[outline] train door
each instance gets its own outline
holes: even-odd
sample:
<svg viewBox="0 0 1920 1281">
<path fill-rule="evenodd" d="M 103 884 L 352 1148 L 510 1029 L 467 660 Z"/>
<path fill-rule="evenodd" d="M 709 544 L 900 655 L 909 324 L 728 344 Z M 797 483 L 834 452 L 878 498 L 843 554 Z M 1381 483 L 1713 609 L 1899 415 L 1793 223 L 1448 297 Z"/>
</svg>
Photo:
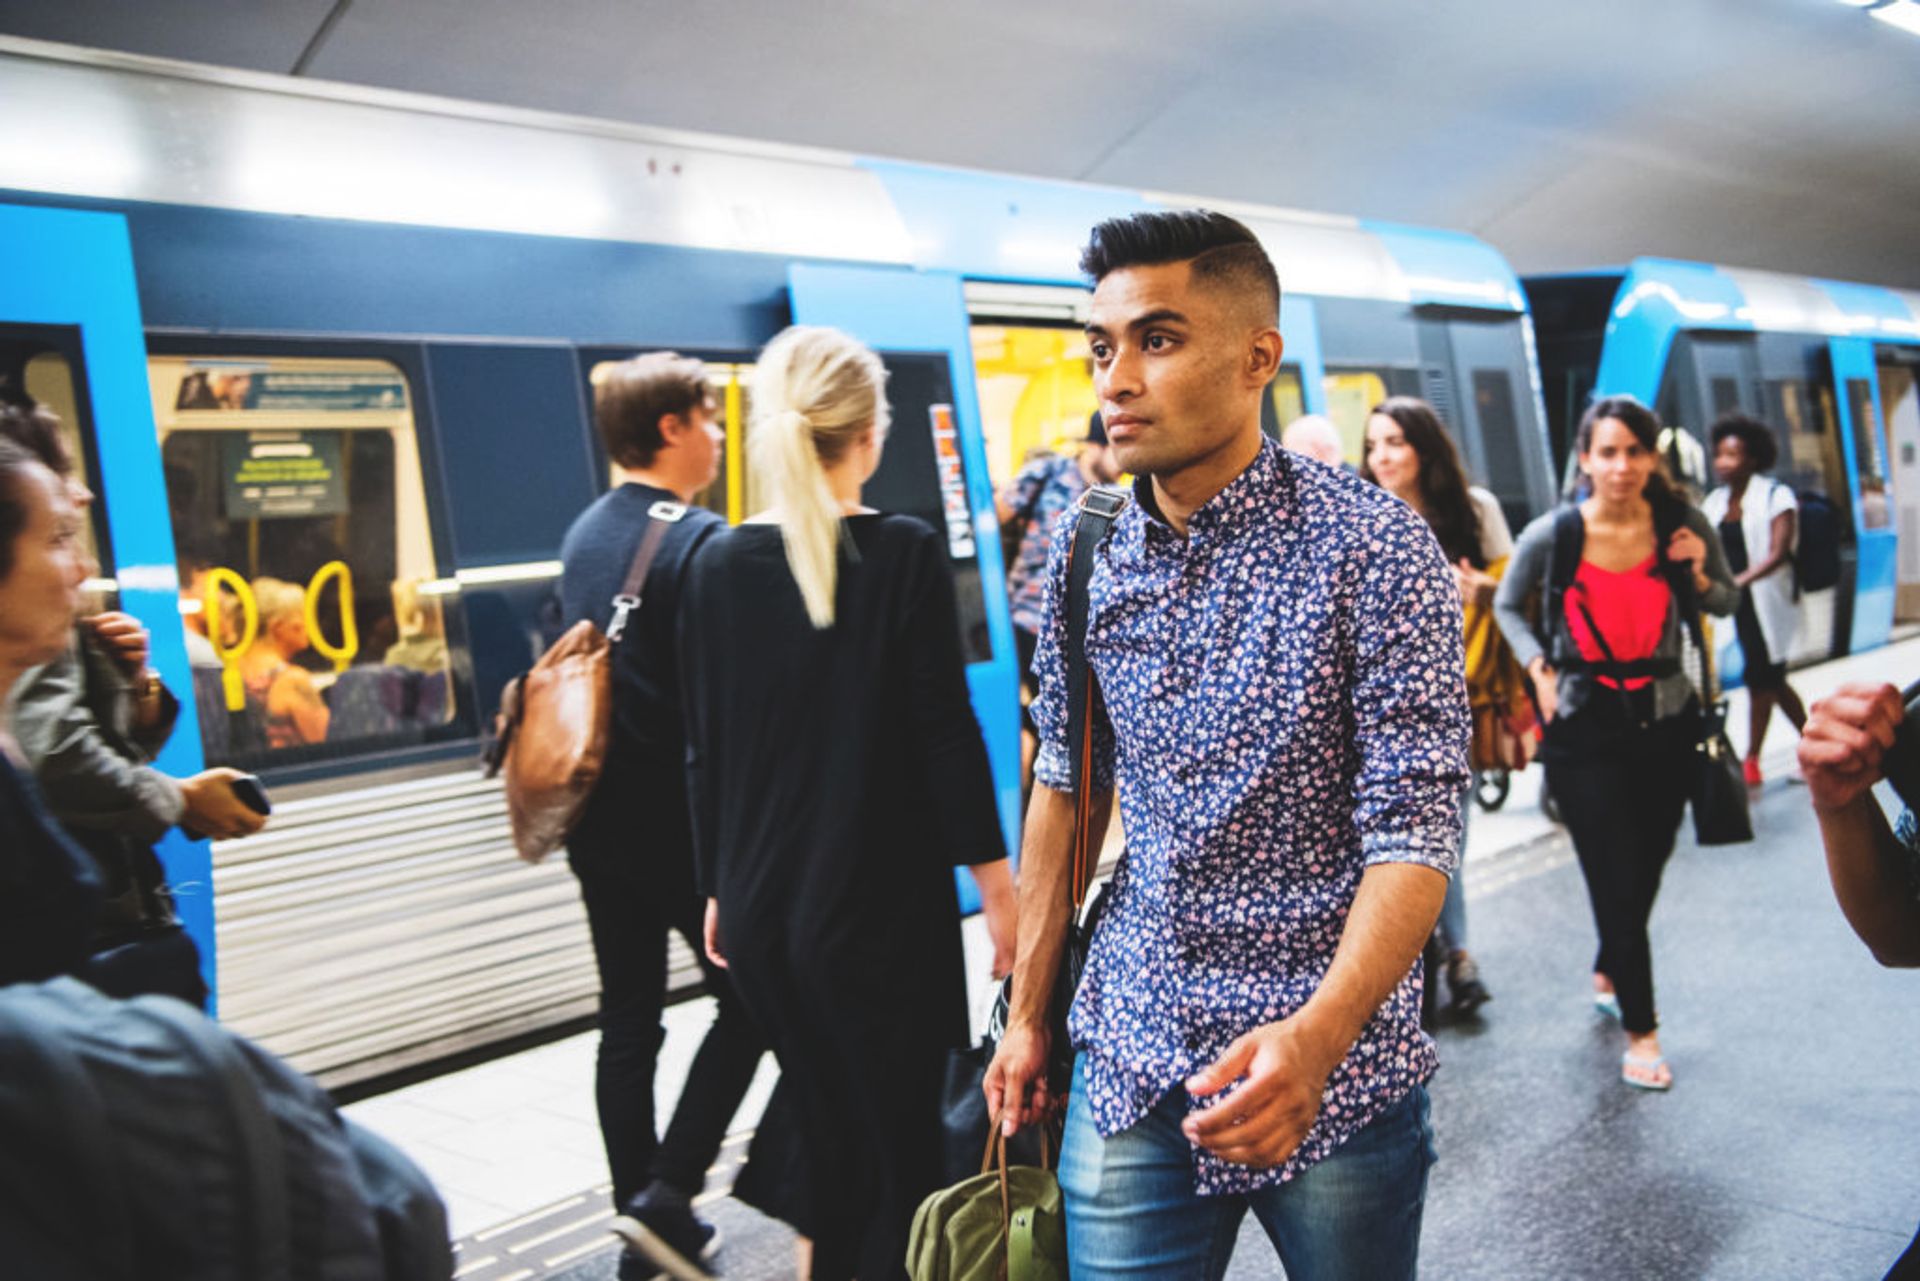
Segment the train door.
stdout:
<svg viewBox="0 0 1920 1281">
<path fill-rule="evenodd" d="M 894 420 L 880 468 L 866 492 L 875 507 L 918 515 L 945 534 L 954 573 L 970 692 L 988 751 L 1004 839 L 1009 853 L 1017 851 L 1019 816 L 1018 678 L 988 463 L 975 382 L 967 305 L 961 278 L 953 274 L 796 264 L 789 270 L 794 321 L 832 325 L 858 336 L 880 352 L 890 374 L 888 394 Z M 970 878 L 959 879 L 965 910 L 978 906 Z"/>
<path fill-rule="evenodd" d="M 1528 356 L 1520 317 L 1504 314 L 1455 313 L 1421 317 L 1420 332 L 1424 389 L 1460 442 L 1471 478 L 1495 493 L 1514 533 L 1554 503 L 1554 486 L 1544 439 L 1535 421 Z"/>
<path fill-rule="evenodd" d="M 175 566 L 160 460 L 146 384 L 143 332 L 126 224 L 120 215 L 0 205 L 0 386 L 9 397 L 34 396 L 61 416 L 68 441 L 97 497 L 92 528 L 99 577 L 93 585 L 98 603 L 113 604 L 140 619 L 151 632 L 151 663 L 173 691 L 192 689 L 177 607 Z M 217 996 L 210 852 L 205 841 L 188 841 L 176 828 L 157 845 L 184 924 L 200 949 L 204 976 Z M 201 769 L 200 740 L 189 700 L 183 696 L 182 716 L 155 766 L 176 777 Z"/>
<path fill-rule="evenodd" d="M 1882 347 L 1878 351 L 1879 394 L 1887 428 L 1898 553 L 1895 611 L 1897 620 L 1908 621 L 1920 618 L 1920 348 Z"/>
<path fill-rule="evenodd" d="M 1828 345 L 1840 438 L 1847 461 L 1857 552 L 1849 649 L 1855 653 L 1887 642 L 1893 621 L 1896 578 L 1896 544 L 1886 442 L 1874 348 L 1870 339 L 1832 339 Z"/>
</svg>

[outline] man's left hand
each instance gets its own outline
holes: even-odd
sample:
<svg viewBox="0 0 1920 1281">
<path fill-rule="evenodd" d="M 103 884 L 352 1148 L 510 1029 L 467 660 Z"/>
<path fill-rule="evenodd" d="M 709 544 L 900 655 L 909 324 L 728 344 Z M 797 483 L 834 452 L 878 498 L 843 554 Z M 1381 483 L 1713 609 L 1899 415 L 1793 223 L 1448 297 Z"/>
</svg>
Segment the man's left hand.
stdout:
<svg viewBox="0 0 1920 1281">
<path fill-rule="evenodd" d="M 109 611 L 90 617 L 87 622 L 96 639 L 116 665 L 131 678 L 137 676 L 145 669 L 150 653 L 150 641 L 148 631 L 137 619 L 125 613 Z"/>
<path fill-rule="evenodd" d="M 1241 1086 L 1221 1101 L 1188 1116 L 1182 1127 L 1188 1138 L 1225 1161 L 1257 1168 L 1272 1168 L 1285 1162 L 1303 1141 L 1317 1117 L 1328 1077 L 1343 1053 L 1317 1036 L 1297 1016 L 1254 1029 L 1234 1041 L 1213 1064 L 1190 1077 L 1186 1087 L 1195 1095 L 1214 1094 L 1238 1080 Z"/>
</svg>

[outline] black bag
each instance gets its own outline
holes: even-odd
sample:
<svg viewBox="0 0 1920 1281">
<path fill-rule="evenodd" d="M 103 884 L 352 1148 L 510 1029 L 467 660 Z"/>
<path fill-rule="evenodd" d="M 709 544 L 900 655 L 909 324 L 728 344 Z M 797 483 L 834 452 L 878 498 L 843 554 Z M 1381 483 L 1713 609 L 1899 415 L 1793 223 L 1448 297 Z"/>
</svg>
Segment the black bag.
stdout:
<svg viewBox="0 0 1920 1281">
<path fill-rule="evenodd" d="M 133 1281 L 190 1277 L 202 1281 L 443 1281 L 453 1273 L 444 1209 L 426 1178 L 396 1150 L 345 1123 L 318 1085 L 180 1002 L 161 996 L 115 1001 L 72 978 L 0 988 L 0 1250 L 8 1275 L 44 1281 Z"/>
<path fill-rule="evenodd" d="M 1749 796 L 1740 764 L 1725 733 L 1727 700 L 1714 698 L 1706 640 L 1691 577 L 1686 578 L 1681 604 L 1700 663 L 1699 696 L 1702 704 L 1696 781 L 1690 800 L 1697 845 L 1713 846 L 1750 842 L 1754 837 L 1749 806 Z"/>
<path fill-rule="evenodd" d="M 1794 492 L 1799 509 L 1795 546 L 1792 555 L 1796 592 L 1818 591 L 1837 586 L 1841 577 L 1841 548 L 1842 538 L 1840 517 L 1831 499 L 1818 491 L 1796 488 Z"/>
<path fill-rule="evenodd" d="M 1073 1053 L 1065 1023 L 1085 965 L 1088 947 L 1106 902 L 1105 886 L 1088 909 L 1086 899 L 1099 851 L 1090 848 L 1092 789 L 1085 773 L 1092 760 L 1096 722 L 1105 715 L 1097 681 L 1086 659 L 1085 641 L 1089 617 L 1089 591 L 1096 549 L 1129 501 L 1125 491 L 1096 485 L 1083 494 L 1068 555 L 1064 650 L 1068 690 L 1068 742 L 1070 749 L 1070 791 L 1076 815 L 1071 878 L 1072 911 L 1066 948 L 1050 1000 L 1050 1037 L 1049 1089 L 1057 1098 L 1065 1095 L 1071 1080 Z M 1004 979 L 989 1018 L 985 1039 L 990 1050 L 997 1047 L 1008 1024 L 1013 976 Z"/>
</svg>

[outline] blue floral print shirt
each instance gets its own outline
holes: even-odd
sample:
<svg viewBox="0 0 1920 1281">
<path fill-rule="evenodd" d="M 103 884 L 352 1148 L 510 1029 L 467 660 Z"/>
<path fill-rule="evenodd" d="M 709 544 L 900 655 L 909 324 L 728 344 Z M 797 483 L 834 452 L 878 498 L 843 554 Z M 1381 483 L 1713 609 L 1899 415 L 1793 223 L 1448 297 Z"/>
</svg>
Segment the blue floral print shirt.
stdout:
<svg viewBox="0 0 1920 1281">
<path fill-rule="evenodd" d="M 1102 1135 L 1121 1133 L 1245 1032 L 1295 1013 L 1313 993 L 1332 960 L 1364 869 L 1383 862 L 1418 863 L 1451 875 L 1458 855 L 1469 724 L 1463 669 L 1461 609 L 1452 573 L 1424 520 L 1384 490 L 1266 442 L 1252 465 L 1191 517 L 1185 540 L 1153 512 L 1147 480 L 1099 547 L 1090 589 L 1088 651 L 1112 727 L 1096 741 L 1094 779 L 1118 786 L 1126 843 L 1069 1023 L 1073 1043 L 1085 1056 L 1087 1104 Z M 1436 1051 L 1419 1025 L 1420 967 L 1415 963 L 1329 1078 L 1319 1118 L 1297 1151 L 1277 1170 L 1251 1170 L 1194 1149 L 1195 1187 L 1202 1194 L 1242 1192 L 1295 1177 L 1432 1074 Z M 1055 531 L 1038 653 L 1038 781 L 1061 792 L 1069 787 L 1063 632 L 1066 562 L 1077 511 Z"/>
</svg>

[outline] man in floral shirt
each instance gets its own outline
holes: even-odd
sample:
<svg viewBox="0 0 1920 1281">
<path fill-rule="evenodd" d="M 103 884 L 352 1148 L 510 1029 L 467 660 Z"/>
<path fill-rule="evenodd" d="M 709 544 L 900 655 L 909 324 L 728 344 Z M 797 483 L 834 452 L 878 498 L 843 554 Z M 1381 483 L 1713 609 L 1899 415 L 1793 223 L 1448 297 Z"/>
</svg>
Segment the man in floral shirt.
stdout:
<svg viewBox="0 0 1920 1281">
<path fill-rule="evenodd" d="M 1095 552 L 1086 648 L 1108 712 L 1087 787 L 1119 790 L 1127 843 L 1069 1023 L 1077 1058 L 1061 1162 L 1074 1281 L 1126 1276 L 1217 1278 L 1224 1273 L 1243 1213 L 1258 1215 L 1292 1279 L 1413 1277 L 1431 1144 L 1425 1087 L 1436 1057 L 1419 1024 L 1420 949 L 1435 921 L 1457 853 L 1468 734 L 1459 602 L 1450 569 L 1423 520 L 1396 499 L 1338 470 L 1283 451 L 1260 433 L 1260 401 L 1281 360 L 1277 276 L 1253 234 L 1229 217 L 1194 212 L 1141 214 L 1097 226 L 1081 263 L 1096 285 L 1088 329 L 1103 417 L 1120 466 L 1138 476 L 1133 500 Z M 1064 948 L 1072 835 L 1063 644 L 1068 519 L 1055 535 L 1038 657 L 1040 750 L 1021 866 L 1019 952 L 1009 1029 L 986 1080 L 989 1103 L 1013 1129 L 1046 1113 L 1047 1000 Z"/>
</svg>

